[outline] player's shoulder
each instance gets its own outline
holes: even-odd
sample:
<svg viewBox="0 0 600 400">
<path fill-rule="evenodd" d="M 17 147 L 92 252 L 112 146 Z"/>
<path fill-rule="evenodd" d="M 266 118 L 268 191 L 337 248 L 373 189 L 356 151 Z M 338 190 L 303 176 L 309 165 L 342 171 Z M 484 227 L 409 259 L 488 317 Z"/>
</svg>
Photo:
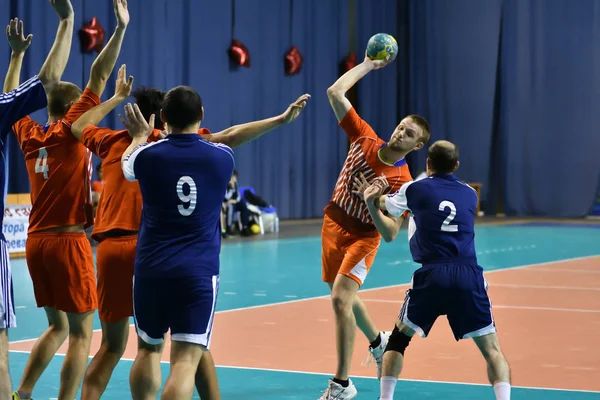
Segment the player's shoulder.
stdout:
<svg viewBox="0 0 600 400">
<path fill-rule="evenodd" d="M 456 184 L 467 194 L 473 196 L 478 199 L 479 196 L 476 190 L 471 186 L 465 182 L 461 180 L 457 179 Z"/>
<path fill-rule="evenodd" d="M 208 148 L 206 149 L 208 150 L 218 152 L 224 152 L 228 154 L 232 157 L 234 156 L 234 152 L 232 148 L 225 144 L 221 143 L 212 142 L 205 139 L 200 136 L 198 136 L 198 140 L 199 146 Z"/>
</svg>

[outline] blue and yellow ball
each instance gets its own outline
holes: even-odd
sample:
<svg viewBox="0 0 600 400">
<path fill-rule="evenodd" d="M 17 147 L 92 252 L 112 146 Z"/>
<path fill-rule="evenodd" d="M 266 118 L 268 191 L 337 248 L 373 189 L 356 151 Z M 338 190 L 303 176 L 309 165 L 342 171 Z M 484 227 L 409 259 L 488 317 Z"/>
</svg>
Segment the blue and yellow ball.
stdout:
<svg viewBox="0 0 600 400">
<path fill-rule="evenodd" d="M 372 60 L 386 60 L 391 62 L 396 58 L 398 51 L 398 46 L 397 42 L 394 37 L 388 34 L 384 33 L 379 33 L 372 36 L 369 40 L 367 46 L 367 56 Z"/>
</svg>

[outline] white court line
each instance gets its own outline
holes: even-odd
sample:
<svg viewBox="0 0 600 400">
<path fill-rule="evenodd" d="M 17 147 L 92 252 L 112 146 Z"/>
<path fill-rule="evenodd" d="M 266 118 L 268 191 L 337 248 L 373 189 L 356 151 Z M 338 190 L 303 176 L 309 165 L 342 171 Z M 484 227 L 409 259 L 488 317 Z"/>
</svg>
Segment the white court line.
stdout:
<svg viewBox="0 0 600 400">
<path fill-rule="evenodd" d="M 532 272 L 566 272 L 571 273 L 596 274 L 600 274 L 600 270 L 596 270 L 574 269 L 569 269 L 549 268 L 541 268 L 536 270 Z"/>
<path fill-rule="evenodd" d="M 331 295 L 325 295 L 291 300 L 276 302 L 260 305 L 250 306 L 218 311 L 214 314 L 221 314 L 239 311 L 271 307 L 281 305 L 329 298 Z M 556 264 L 556 263 L 581 260 L 600 257 L 600 255 L 592 255 L 588 256 L 584 256 L 562 259 L 545 262 L 503 268 L 490 271 L 485 271 L 485 275 L 510 270 L 514 270 L 525 269 L 545 265 Z M 376 287 L 377 288 L 366 289 L 360 290 L 359 293 L 365 293 L 382 289 L 399 288 L 405 286 L 410 286 L 409 281 L 407 283 Z M 33 338 L 14 341 L 10 341 L 9 344 L 14 343 L 19 343 L 28 341 L 37 340 L 38 338 Z M 93 332 L 101 332 L 101 329 L 97 329 Z M 130 324 L 130 326 L 135 326 L 134 324 Z"/>
<path fill-rule="evenodd" d="M 275 302 L 267 304 L 237 308 L 219 311 L 215 314 L 220 314 L 259 308 L 265 308 L 285 304 L 289 304 L 314 300 L 331 298 L 329 294 L 328 295 L 318 296 L 287 301 Z M 490 271 L 485 271 L 486 276 L 488 274 L 511 270 L 525 269 L 544 265 L 548 265 L 563 262 L 582 260 L 599 257 L 600 255 L 592 255 L 588 256 L 576 257 L 532 264 L 503 268 Z M 397 284 L 367 289 L 363 289 L 358 292 L 360 294 L 383 289 L 397 288 L 410 285 L 410 281 L 406 283 Z"/>
<path fill-rule="evenodd" d="M 490 283 L 489 286 L 490 288 L 497 287 L 520 288 L 544 289 L 561 290 L 565 290 L 588 291 L 600 291 L 600 288 L 596 287 L 587 287 L 565 286 L 555 286 L 533 285 L 511 284 L 506 284 Z"/>
<path fill-rule="evenodd" d="M 555 311 L 577 312 L 584 313 L 600 313 L 600 310 L 581 309 L 565 308 L 540 307 L 526 306 L 495 305 L 492 305 L 492 309 L 525 309 L 532 310 Z M 378 299 L 373 299 L 363 298 L 362 300 L 365 302 L 391 303 L 395 303 L 399 304 L 405 302 L 402 300 Z"/>
<path fill-rule="evenodd" d="M 331 376 L 331 372 L 314 372 L 278 369 L 252 367 L 240 366 L 216 365 L 217 368 L 236 369 L 259 371 L 263 371 L 283 373 L 291 373 L 295 374 L 308 375 Z M 489 384 L 464 382 L 442 381 L 432 380 L 410 379 L 406 379 L 400 378 L 399 381 L 440 384 L 447 384 L 473 386 L 490 386 Z M 540 387 L 518 386 L 512 386 L 513 389 L 527 389 L 536 390 L 559 391 L 570 392 L 593 393 L 600 393 L 600 391 L 581 390 L 575 389 L 553 388 Z M 352 375 L 353 377 L 372 380 L 377 378 L 373 376 Z M 121 361 L 133 362 L 135 359 L 127 358 L 121 358 Z M 22 351 L 10 350 L 10 352 L 17 353 L 31 353 L 28 351 Z M 161 360 L 161 364 L 169 364 L 169 362 Z M 55 355 L 64 357 L 63 353 Z M 90 354 L 89 359 L 94 358 Z"/>
</svg>

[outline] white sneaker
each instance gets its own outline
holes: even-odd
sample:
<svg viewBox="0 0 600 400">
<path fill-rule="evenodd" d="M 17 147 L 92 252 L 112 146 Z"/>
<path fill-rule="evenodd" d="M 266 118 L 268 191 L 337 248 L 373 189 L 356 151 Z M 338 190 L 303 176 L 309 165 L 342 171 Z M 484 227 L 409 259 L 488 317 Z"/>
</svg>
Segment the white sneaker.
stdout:
<svg viewBox="0 0 600 400">
<path fill-rule="evenodd" d="M 377 368 L 377 379 L 381 378 L 382 361 L 384 352 L 390 338 L 391 332 L 380 332 L 381 340 L 380 345 L 374 348 L 369 347 L 369 351 L 370 353 L 366 361 L 361 365 L 366 366 L 371 365 L 373 360 L 375 360 Z"/>
<path fill-rule="evenodd" d="M 324 391 L 323 395 L 318 400 L 339 400 L 354 399 L 357 395 L 357 390 L 350 379 L 348 387 L 344 387 L 330 379 L 328 388 Z"/>
</svg>

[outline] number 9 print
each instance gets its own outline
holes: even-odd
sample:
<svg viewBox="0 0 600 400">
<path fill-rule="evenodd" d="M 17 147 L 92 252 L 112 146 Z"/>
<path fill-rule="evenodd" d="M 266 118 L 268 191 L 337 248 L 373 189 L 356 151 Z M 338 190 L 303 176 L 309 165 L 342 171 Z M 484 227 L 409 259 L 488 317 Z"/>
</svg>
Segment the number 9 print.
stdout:
<svg viewBox="0 0 600 400">
<path fill-rule="evenodd" d="M 197 194 L 197 189 L 194 181 L 191 177 L 187 176 L 182 176 L 177 183 L 176 189 L 178 197 L 183 204 L 178 205 L 178 209 L 179 213 L 183 216 L 188 216 L 192 214 L 196 206 Z M 184 187 L 186 184 L 189 188 L 189 193 L 186 195 L 184 192 Z"/>
</svg>

